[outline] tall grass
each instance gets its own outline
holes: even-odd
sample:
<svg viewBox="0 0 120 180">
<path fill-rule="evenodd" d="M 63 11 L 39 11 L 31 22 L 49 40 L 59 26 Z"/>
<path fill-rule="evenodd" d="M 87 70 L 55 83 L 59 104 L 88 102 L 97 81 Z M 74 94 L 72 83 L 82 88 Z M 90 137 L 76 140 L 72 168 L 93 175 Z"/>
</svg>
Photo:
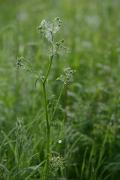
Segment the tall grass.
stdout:
<svg viewBox="0 0 120 180">
<path fill-rule="evenodd" d="M 0 180 L 16 180 L 49 179 L 56 180 L 60 179 L 73 180 L 120 180 L 120 134 L 120 113 L 119 109 L 120 99 L 120 84 L 119 71 L 120 67 L 119 28 L 120 4 L 119 0 L 106 0 L 102 2 L 98 0 L 89 1 L 85 0 L 78 1 L 66 0 L 57 1 L 51 0 L 48 2 L 35 0 L 23 1 L 8 0 L 0 2 L 0 102 Z M 61 17 L 54 20 L 56 16 Z M 64 20 L 62 25 L 60 19 Z M 70 48 L 68 50 L 64 44 Z M 48 20 L 41 21 L 44 18 Z M 39 28 L 37 27 L 41 20 Z M 65 42 L 62 39 L 64 36 Z"/>
</svg>

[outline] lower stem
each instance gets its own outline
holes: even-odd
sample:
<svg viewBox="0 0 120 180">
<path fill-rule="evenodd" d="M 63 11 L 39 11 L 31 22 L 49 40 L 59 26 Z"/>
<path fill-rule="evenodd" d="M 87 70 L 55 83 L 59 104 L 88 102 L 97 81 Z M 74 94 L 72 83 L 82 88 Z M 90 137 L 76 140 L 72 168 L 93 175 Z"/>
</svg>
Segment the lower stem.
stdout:
<svg viewBox="0 0 120 180">
<path fill-rule="evenodd" d="M 45 174 L 46 178 L 44 179 L 48 180 L 49 176 L 49 164 L 50 150 L 50 125 L 48 115 L 48 111 L 47 100 L 46 85 L 47 84 L 43 83 L 43 91 L 44 95 L 45 109 L 46 123 L 46 127 L 47 125 L 46 130 L 46 137 L 47 135 L 46 139 L 47 137 L 46 142 L 46 163 Z"/>
<path fill-rule="evenodd" d="M 45 180 L 49 180 L 49 172 L 50 156 L 50 127 L 49 116 L 48 109 L 47 96 L 46 85 L 48 78 L 51 68 L 53 59 L 53 55 L 51 55 L 50 58 L 50 60 L 48 68 L 44 81 L 42 82 L 43 86 L 43 92 L 44 98 L 45 108 L 46 124 L 46 157 L 45 172 Z"/>
</svg>

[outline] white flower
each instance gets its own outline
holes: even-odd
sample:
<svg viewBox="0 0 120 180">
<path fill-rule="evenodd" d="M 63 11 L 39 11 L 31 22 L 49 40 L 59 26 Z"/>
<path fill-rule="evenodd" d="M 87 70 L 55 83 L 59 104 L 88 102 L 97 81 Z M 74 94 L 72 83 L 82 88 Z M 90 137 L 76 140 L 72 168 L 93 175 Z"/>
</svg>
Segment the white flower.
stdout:
<svg viewBox="0 0 120 180">
<path fill-rule="evenodd" d="M 61 144 L 62 142 L 61 138 L 59 141 L 58 139 L 58 143 Z"/>
<path fill-rule="evenodd" d="M 46 21 L 45 19 L 41 21 L 40 26 L 38 28 L 44 37 L 51 43 L 53 43 L 53 34 L 56 34 L 59 30 L 61 26 L 61 22 L 62 23 L 60 19 L 61 18 L 55 18 L 55 20 L 51 22 Z"/>
</svg>

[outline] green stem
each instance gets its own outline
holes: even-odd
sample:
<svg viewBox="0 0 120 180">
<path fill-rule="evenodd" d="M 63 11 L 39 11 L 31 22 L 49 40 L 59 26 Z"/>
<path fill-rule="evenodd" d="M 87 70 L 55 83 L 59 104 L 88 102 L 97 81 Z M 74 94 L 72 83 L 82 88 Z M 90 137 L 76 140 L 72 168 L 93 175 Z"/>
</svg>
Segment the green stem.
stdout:
<svg viewBox="0 0 120 180">
<path fill-rule="evenodd" d="M 43 82 L 43 84 L 45 84 L 47 80 L 51 69 L 53 58 L 55 56 L 51 55 L 50 57 L 50 61 L 47 73 L 46 74 L 45 78 Z"/>
<path fill-rule="evenodd" d="M 51 120 L 53 120 L 57 109 L 58 107 L 58 105 L 60 101 L 64 88 L 64 85 L 63 85 L 60 91 L 60 93 L 55 106 L 52 116 Z"/>
<path fill-rule="evenodd" d="M 65 95 L 64 96 L 65 100 L 64 104 L 65 112 L 64 117 L 64 121 L 67 122 L 67 111 L 68 97 L 68 88 L 66 84 L 65 89 Z"/>
<path fill-rule="evenodd" d="M 47 125 L 46 130 L 47 139 L 46 144 L 46 174 L 45 172 L 46 176 L 46 180 L 48 180 L 49 174 L 49 161 L 50 147 L 50 125 L 48 115 L 48 111 L 47 100 L 46 85 L 47 84 L 43 84 L 43 91 L 44 95 L 45 107 L 46 123 L 46 127 Z"/>
<path fill-rule="evenodd" d="M 48 68 L 45 78 L 42 84 L 43 84 L 43 92 L 44 98 L 45 108 L 46 124 L 46 157 L 45 172 L 45 176 L 46 178 L 44 179 L 48 180 L 49 178 L 49 163 L 50 159 L 49 161 L 50 153 L 50 129 L 49 114 L 48 109 L 47 94 L 46 87 L 46 83 L 48 79 L 49 74 L 51 69 L 53 58 L 53 54 L 50 58 L 50 62 Z"/>
</svg>

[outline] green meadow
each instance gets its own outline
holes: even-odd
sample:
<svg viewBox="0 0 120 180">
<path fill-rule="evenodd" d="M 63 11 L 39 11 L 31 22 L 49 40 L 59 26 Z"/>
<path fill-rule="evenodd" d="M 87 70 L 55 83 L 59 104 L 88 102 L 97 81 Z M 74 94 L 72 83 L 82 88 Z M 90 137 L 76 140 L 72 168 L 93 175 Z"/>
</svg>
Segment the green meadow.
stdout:
<svg viewBox="0 0 120 180">
<path fill-rule="evenodd" d="M 120 180 L 120 1 L 118 0 L 17 0 L 0 0 L 0 180 Z"/>
</svg>

